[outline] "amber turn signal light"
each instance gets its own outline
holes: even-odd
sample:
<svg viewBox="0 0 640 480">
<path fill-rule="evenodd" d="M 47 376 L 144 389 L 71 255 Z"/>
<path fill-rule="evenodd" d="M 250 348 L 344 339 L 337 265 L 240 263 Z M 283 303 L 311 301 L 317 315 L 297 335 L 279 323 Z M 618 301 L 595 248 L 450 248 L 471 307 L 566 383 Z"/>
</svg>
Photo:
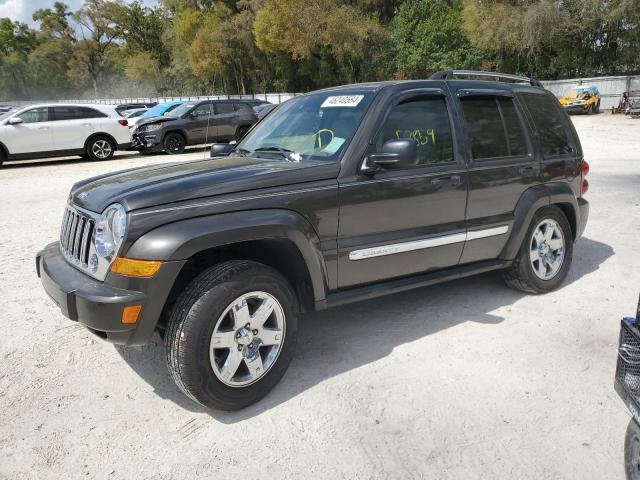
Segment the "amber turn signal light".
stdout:
<svg viewBox="0 0 640 480">
<path fill-rule="evenodd" d="M 126 324 L 134 324 L 137 322 L 139 314 L 142 308 L 142 305 L 136 305 L 124 307 L 122 314 L 121 323 Z"/>
<path fill-rule="evenodd" d="M 114 261 L 111 267 L 111 271 L 120 275 L 136 277 L 151 277 L 157 273 L 163 262 L 157 261 L 132 259 L 121 257 L 117 257 Z"/>
</svg>

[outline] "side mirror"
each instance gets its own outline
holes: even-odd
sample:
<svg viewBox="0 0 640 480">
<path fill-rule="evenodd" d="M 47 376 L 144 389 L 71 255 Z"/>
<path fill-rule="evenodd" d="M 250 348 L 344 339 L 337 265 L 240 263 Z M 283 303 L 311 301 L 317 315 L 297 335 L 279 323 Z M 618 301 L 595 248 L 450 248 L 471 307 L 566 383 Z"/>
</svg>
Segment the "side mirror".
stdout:
<svg viewBox="0 0 640 480">
<path fill-rule="evenodd" d="M 215 143 L 211 145 L 210 157 L 228 156 L 234 147 L 234 145 L 227 143 Z"/>
<path fill-rule="evenodd" d="M 412 139 L 399 139 L 395 140 L 390 140 L 384 143 L 380 152 L 368 155 L 364 163 L 362 170 L 364 172 L 375 172 L 378 168 L 393 169 L 399 169 L 414 165 L 417 160 L 417 149 L 418 145 L 416 141 Z"/>
<path fill-rule="evenodd" d="M 23 120 L 19 117 L 12 117 L 8 120 L 8 124 L 13 125 L 17 125 L 23 123 Z"/>
</svg>

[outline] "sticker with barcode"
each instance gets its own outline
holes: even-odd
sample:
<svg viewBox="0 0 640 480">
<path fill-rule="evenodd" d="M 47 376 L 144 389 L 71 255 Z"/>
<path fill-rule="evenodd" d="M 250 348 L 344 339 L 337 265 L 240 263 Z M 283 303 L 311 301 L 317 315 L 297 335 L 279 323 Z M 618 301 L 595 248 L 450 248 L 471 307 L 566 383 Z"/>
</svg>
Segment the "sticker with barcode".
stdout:
<svg viewBox="0 0 640 480">
<path fill-rule="evenodd" d="M 320 108 L 335 107 L 356 107 L 361 101 L 364 97 L 364 95 L 342 95 L 338 96 L 328 96 L 322 104 Z"/>
</svg>

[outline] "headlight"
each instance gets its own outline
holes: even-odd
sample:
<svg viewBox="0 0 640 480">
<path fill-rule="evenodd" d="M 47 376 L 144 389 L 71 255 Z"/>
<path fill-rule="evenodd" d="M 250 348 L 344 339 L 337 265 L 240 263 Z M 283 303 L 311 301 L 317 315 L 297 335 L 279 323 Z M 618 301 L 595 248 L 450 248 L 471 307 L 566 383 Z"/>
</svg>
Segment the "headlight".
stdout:
<svg viewBox="0 0 640 480">
<path fill-rule="evenodd" d="M 152 124 L 144 127 L 143 126 L 144 131 L 153 131 L 157 130 L 161 128 L 161 124 Z"/>
<path fill-rule="evenodd" d="M 95 248 L 97 253 L 102 257 L 109 260 L 117 253 L 125 237 L 127 226 L 127 219 L 126 212 L 123 206 L 119 204 L 112 204 L 104 210 L 96 226 L 95 237 Z"/>
</svg>

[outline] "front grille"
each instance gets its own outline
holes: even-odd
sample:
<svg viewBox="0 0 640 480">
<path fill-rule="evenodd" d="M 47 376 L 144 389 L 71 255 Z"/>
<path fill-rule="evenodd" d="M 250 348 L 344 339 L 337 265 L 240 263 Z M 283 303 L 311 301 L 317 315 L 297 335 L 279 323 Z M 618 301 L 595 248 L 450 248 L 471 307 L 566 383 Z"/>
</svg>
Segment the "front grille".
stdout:
<svg viewBox="0 0 640 480">
<path fill-rule="evenodd" d="M 619 342 L 617 368 L 616 371 L 616 379 L 626 391 L 636 402 L 640 401 L 640 333 L 635 326 L 625 320 L 621 322 L 621 329 Z"/>
<path fill-rule="evenodd" d="M 86 268 L 88 264 L 92 240 L 95 228 L 95 219 L 87 214 L 81 212 L 70 206 L 68 206 L 65 211 L 62 223 L 60 241 L 61 250 L 67 259 Z"/>
</svg>

